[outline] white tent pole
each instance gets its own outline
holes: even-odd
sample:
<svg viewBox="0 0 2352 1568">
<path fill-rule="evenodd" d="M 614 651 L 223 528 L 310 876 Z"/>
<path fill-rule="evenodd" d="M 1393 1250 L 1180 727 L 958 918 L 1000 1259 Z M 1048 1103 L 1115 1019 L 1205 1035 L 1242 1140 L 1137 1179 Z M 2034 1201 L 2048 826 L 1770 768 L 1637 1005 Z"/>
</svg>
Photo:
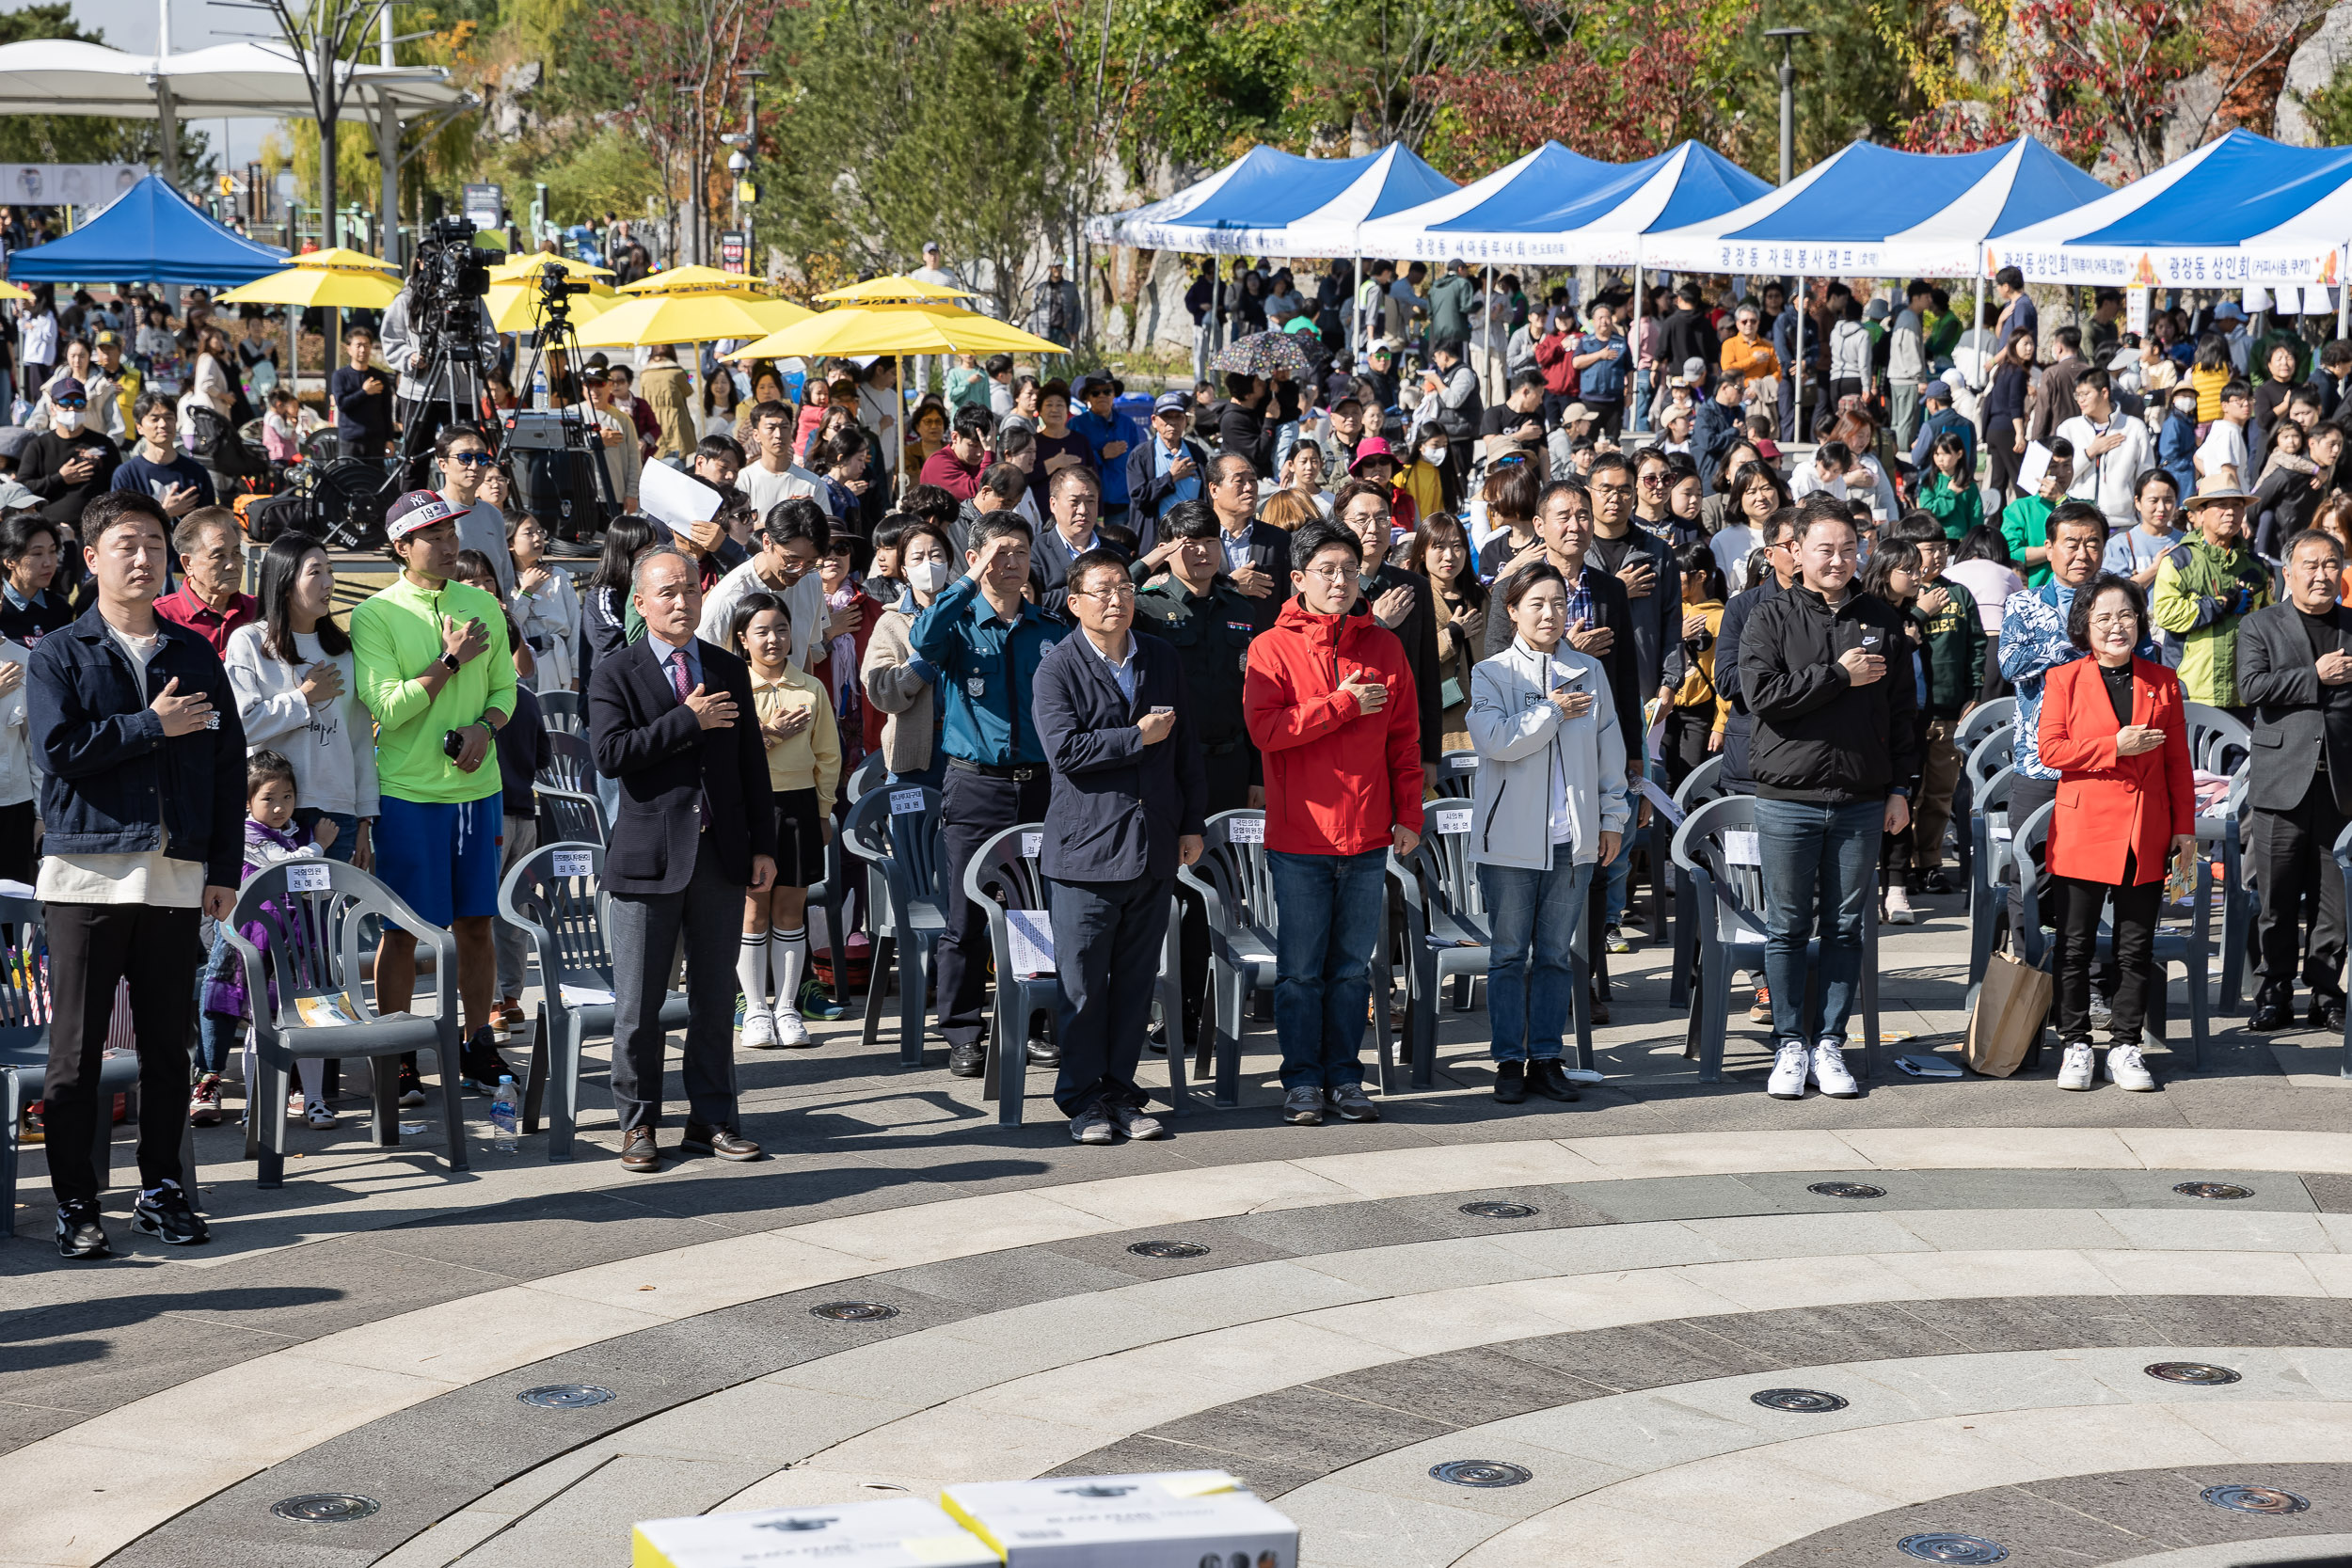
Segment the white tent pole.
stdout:
<svg viewBox="0 0 2352 1568">
<path fill-rule="evenodd" d="M 2346 275 L 2345 266 L 2352 266 L 2352 246 L 2344 251 L 2345 265 L 2340 266 L 2338 290 L 2339 301 L 2336 334 L 2339 340 L 2352 335 L 2352 276 Z"/>
<path fill-rule="evenodd" d="M 1648 318 L 1644 283 L 1644 268 L 1638 260 L 1632 270 L 1634 327 L 1629 335 L 1629 347 L 1634 359 L 1638 378 L 1639 339 Z M 1647 406 L 1634 411 L 1641 429 L 1647 432 Z M 1658 369 L 1654 365 L 1652 373 L 1653 383 L 1649 396 L 1654 400 L 1657 394 Z"/>
<path fill-rule="evenodd" d="M 1792 441 L 1801 443 L 1807 439 L 1804 417 L 1806 309 L 1808 299 L 1805 276 L 1800 274 L 1796 278 L 1795 363 L 1792 368 L 1793 383 L 1791 420 Z"/>
<path fill-rule="evenodd" d="M 1969 330 L 1976 335 L 1979 369 L 1977 391 L 1980 394 L 1986 390 L 1984 336 L 1981 325 L 1984 300 L 1984 266 L 1979 265 L 1976 276 L 1973 315 Z M 1985 400 L 1979 395 L 1973 423 L 1980 438 L 1985 433 Z"/>
<path fill-rule="evenodd" d="M 1365 260 L 1360 254 L 1353 258 L 1353 270 L 1351 276 L 1351 307 L 1349 314 L 1354 318 L 1355 330 L 1352 335 L 1352 344 L 1359 368 L 1362 365 L 1367 344 L 1367 330 L 1364 311 L 1361 305 L 1365 277 Z"/>
</svg>

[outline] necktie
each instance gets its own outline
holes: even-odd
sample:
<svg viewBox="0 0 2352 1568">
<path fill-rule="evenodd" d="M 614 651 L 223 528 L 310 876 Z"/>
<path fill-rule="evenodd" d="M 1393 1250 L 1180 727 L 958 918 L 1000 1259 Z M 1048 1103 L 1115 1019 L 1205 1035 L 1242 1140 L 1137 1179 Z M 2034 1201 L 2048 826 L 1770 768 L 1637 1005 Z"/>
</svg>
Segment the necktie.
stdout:
<svg viewBox="0 0 2352 1568">
<path fill-rule="evenodd" d="M 685 649 L 680 649 L 673 654 L 670 658 L 674 689 L 682 705 L 692 691 L 692 686 Z M 710 824 L 710 810 L 706 790 L 697 795 L 701 829 L 707 832 Z"/>
</svg>

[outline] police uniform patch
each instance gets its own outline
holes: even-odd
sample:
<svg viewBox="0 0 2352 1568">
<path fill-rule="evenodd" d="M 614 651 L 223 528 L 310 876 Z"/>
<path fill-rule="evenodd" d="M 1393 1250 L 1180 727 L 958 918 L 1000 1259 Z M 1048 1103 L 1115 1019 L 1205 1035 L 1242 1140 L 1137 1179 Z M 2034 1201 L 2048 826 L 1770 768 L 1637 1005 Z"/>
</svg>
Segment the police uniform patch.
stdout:
<svg viewBox="0 0 2352 1568">
<path fill-rule="evenodd" d="M 981 675 L 972 675 L 967 677 L 966 685 L 969 695 L 976 699 L 984 696 L 986 689 L 986 678 Z"/>
</svg>

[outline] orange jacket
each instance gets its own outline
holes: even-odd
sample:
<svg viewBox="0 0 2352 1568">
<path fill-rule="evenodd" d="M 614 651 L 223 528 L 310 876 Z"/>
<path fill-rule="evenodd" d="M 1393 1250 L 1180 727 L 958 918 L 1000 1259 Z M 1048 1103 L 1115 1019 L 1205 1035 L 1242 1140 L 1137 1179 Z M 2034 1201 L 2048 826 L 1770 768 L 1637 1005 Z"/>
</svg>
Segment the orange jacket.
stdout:
<svg viewBox="0 0 2352 1568">
<path fill-rule="evenodd" d="M 2048 838 L 2048 866 L 2054 875 L 2113 886 L 2122 884 L 2127 851 L 2134 859 L 2134 882 L 2145 883 L 2166 876 L 2172 837 L 2195 832 L 2195 800 L 2182 689 L 2176 673 L 2161 664 L 2136 657 L 2133 666 L 2133 722 L 2164 730 L 2167 741 L 2155 751 L 2121 758 L 2117 748 L 2118 721 L 2095 659 L 2082 658 L 2055 669 L 2045 677 L 2039 729 L 2041 759 L 2061 772 Z"/>
<path fill-rule="evenodd" d="M 1313 613 L 1295 595 L 1285 603 L 1274 626 L 1250 642 L 1245 686 L 1245 718 L 1249 736 L 1262 753 L 1266 795 L 1265 848 L 1298 854 L 1356 855 L 1391 845 L 1394 824 L 1422 830 L 1423 780 L 1416 689 L 1401 641 L 1370 616 L 1328 616 Z M 1342 682 L 1356 673 L 1387 685 L 1387 702 L 1377 713 L 1362 714 L 1354 696 L 1339 689 Z"/>
</svg>

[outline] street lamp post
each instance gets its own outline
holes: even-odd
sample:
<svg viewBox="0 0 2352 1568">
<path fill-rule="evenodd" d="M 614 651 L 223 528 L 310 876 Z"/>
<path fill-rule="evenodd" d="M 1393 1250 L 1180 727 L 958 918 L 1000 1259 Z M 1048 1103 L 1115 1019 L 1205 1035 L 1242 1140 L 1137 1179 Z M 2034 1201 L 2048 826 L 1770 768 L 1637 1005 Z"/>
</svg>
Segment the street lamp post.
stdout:
<svg viewBox="0 0 2352 1568">
<path fill-rule="evenodd" d="M 1798 27 L 1767 29 L 1763 36 L 1782 40 L 1784 55 L 1778 69 L 1779 97 L 1779 184 L 1786 185 L 1793 177 L 1794 111 L 1796 72 L 1793 62 L 1793 45 L 1796 39 L 1810 36 L 1812 29 Z"/>
</svg>

